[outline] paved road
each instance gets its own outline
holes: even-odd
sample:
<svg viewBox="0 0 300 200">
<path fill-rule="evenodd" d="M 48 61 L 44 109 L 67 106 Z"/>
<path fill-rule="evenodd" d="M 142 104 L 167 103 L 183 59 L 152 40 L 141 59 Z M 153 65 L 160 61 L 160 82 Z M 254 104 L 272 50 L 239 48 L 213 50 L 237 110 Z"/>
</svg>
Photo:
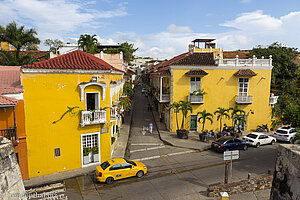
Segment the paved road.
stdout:
<svg viewBox="0 0 300 200">
<path fill-rule="evenodd" d="M 148 174 L 140 178 L 135 177 L 122 180 L 116 182 L 111 185 L 107 185 L 103 183 L 96 183 L 93 179 L 93 174 L 65 180 L 63 183 L 65 187 L 65 195 L 70 199 L 100 199 L 104 200 L 119 199 L 153 199 L 157 200 L 162 199 L 213 199 L 206 196 L 207 187 L 212 184 L 223 183 L 224 179 L 224 163 L 222 154 L 211 151 L 199 152 L 187 149 L 176 148 L 163 144 L 159 139 L 157 132 L 143 134 L 142 127 L 152 123 L 154 124 L 151 112 L 147 112 L 147 98 L 140 93 L 141 88 L 138 88 L 135 99 L 136 99 L 133 115 L 133 119 L 128 147 L 126 154 L 127 158 L 140 160 L 148 166 Z M 240 159 L 233 163 L 233 174 L 232 181 L 243 179 L 247 177 L 249 172 L 253 176 L 262 174 L 266 174 L 269 169 L 273 170 L 276 157 L 276 149 L 277 145 L 272 146 L 268 145 L 258 149 L 254 148 L 250 148 L 246 151 L 240 151 Z"/>
</svg>

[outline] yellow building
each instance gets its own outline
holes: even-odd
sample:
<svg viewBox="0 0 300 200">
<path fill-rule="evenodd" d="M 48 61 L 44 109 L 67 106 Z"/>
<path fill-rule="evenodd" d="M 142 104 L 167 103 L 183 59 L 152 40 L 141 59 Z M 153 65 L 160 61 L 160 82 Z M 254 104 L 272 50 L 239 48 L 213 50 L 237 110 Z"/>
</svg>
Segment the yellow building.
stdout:
<svg viewBox="0 0 300 200">
<path fill-rule="evenodd" d="M 0 50 L 5 51 L 14 51 L 17 49 L 15 47 L 7 42 L 0 42 Z"/>
<path fill-rule="evenodd" d="M 152 92 L 155 96 L 161 118 L 165 123 L 168 129 L 172 132 L 177 131 L 176 118 L 176 112 L 177 112 L 179 124 L 181 124 L 182 114 L 173 109 L 170 110 L 170 104 L 181 101 L 189 101 L 193 109 L 193 113 L 189 113 L 184 125 L 184 129 L 192 131 L 202 131 L 202 124 L 199 123 L 197 113 L 204 110 L 212 114 L 220 107 L 227 109 L 236 106 L 245 111 L 245 115 L 246 123 L 239 125 L 241 129 L 248 130 L 256 129 L 257 125 L 266 124 L 270 125 L 272 105 L 276 103 L 277 97 L 270 95 L 270 91 L 272 64 L 272 58 L 250 59 L 239 59 L 238 57 L 231 59 L 223 59 L 223 52 L 219 49 L 214 49 L 215 45 L 209 40 L 205 46 L 211 48 L 199 49 L 195 43 L 189 46 L 189 52 L 182 54 L 171 59 L 160 66 L 158 70 L 150 75 L 151 88 Z M 219 131 L 219 123 L 214 115 L 213 124 L 205 123 L 205 129 Z M 232 125 L 232 119 L 222 120 L 230 126 Z M 197 42 L 205 42 L 205 39 L 200 41 Z M 201 95 L 201 90 L 205 92 Z"/>
<path fill-rule="evenodd" d="M 115 143 L 113 137 L 117 139 L 117 131 L 121 124 L 121 119 L 116 110 L 116 105 L 120 97 L 123 86 L 123 72 L 116 69 L 102 60 L 84 52 L 78 50 L 49 60 L 34 63 L 31 65 L 22 66 L 21 70 L 21 81 L 24 88 L 25 120 L 25 124 L 27 137 L 28 159 L 28 164 L 29 178 L 83 167 L 98 163 L 111 158 L 113 147 Z"/>
</svg>

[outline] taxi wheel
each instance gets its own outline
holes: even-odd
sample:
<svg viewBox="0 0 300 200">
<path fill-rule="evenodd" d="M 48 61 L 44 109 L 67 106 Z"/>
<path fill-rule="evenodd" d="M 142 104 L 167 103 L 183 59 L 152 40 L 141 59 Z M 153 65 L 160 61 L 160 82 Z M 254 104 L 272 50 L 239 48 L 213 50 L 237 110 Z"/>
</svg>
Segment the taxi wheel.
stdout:
<svg viewBox="0 0 300 200">
<path fill-rule="evenodd" d="M 272 140 L 271 145 L 274 145 L 275 144 L 275 140 Z"/>
<path fill-rule="evenodd" d="M 259 142 L 256 144 L 256 148 L 259 148 L 260 147 L 260 143 Z"/>
<path fill-rule="evenodd" d="M 142 171 L 138 171 L 136 175 L 139 179 L 140 178 L 144 175 L 144 172 Z"/>
<path fill-rule="evenodd" d="M 105 182 L 108 184 L 112 184 L 114 181 L 115 180 L 111 177 L 108 177 Z"/>
</svg>

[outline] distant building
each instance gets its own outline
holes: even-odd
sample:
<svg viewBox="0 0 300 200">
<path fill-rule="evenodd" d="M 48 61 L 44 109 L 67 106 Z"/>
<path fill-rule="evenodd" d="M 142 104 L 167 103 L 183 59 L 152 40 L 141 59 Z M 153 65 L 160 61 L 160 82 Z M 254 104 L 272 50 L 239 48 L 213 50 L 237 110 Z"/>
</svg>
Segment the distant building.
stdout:
<svg viewBox="0 0 300 200">
<path fill-rule="evenodd" d="M 5 51 L 14 51 L 17 49 L 15 47 L 7 42 L 0 42 L 0 50 Z"/>
</svg>

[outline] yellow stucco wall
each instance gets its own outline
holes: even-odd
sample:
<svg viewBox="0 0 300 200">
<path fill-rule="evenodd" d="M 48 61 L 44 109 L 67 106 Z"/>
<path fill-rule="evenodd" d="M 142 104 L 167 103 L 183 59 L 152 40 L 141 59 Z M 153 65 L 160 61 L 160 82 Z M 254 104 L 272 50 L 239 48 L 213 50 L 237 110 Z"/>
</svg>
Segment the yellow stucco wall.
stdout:
<svg viewBox="0 0 300 200">
<path fill-rule="evenodd" d="M 269 105 L 271 74 L 271 70 L 252 70 L 258 75 L 249 78 L 249 89 L 248 95 L 253 95 L 253 99 L 252 104 L 236 104 L 235 98 L 238 93 L 238 81 L 239 77 L 233 75 L 238 69 L 203 69 L 209 74 L 201 78 L 201 89 L 208 93 L 204 95 L 204 104 L 192 104 L 193 111 L 192 115 L 196 115 L 196 113 L 205 109 L 212 114 L 216 111 L 218 107 L 229 108 L 238 105 L 239 108 L 244 110 L 248 116 L 248 130 L 256 129 L 257 125 L 266 124 L 267 122 L 270 126 L 271 114 L 271 106 Z M 178 102 L 181 100 L 187 101 L 190 90 L 190 77 L 184 74 L 190 70 L 188 69 L 173 69 L 173 102 Z M 216 116 L 213 117 L 214 122 L 211 126 L 210 122 L 205 123 L 205 129 L 212 130 L 219 130 L 219 121 L 216 120 Z M 176 119 L 174 111 L 172 111 L 172 132 L 176 132 Z M 230 126 L 232 125 L 232 119 L 228 120 L 223 120 L 223 124 L 226 123 Z M 189 129 L 189 116 L 185 124 L 185 128 Z M 202 128 L 202 124 L 199 123 L 198 128 L 199 132 Z M 178 113 L 180 124 L 182 118 L 181 114 Z M 250 108 L 255 113 L 250 115 Z"/>
<path fill-rule="evenodd" d="M 101 161 L 108 160 L 111 156 L 111 136 L 110 109 L 107 110 L 107 119 L 108 123 L 105 124 L 87 125 L 81 128 L 80 123 L 81 117 L 79 110 L 86 110 L 85 101 L 81 102 L 80 97 L 80 90 L 78 85 L 83 82 L 89 82 L 92 76 L 97 76 L 97 74 L 33 74 L 21 73 L 21 80 L 25 91 L 24 94 L 26 126 L 28 150 L 28 157 L 29 177 L 33 177 L 57 172 L 70 170 L 82 167 L 81 158 L 81 134 L 100 132 L 100 129 L 108 127 L 109 133 L 100 133 L 100 157 Z M 103 82 L 107 85 L 105 93 L 105 101 L 102 100 L 102 88 L 98 86 L 89 86 L 85 88 L 85 92 L 100 92 L 100 108 L 110 107 L 110 80 L 121 80 L 121 75 L 100 74 L 98 82 Z M 57 120 L 68 110 L 67 106 L 72 107 L 77 106 L 80 108 L 74 110 L 77 114 L 66 114 L 62 120 L 54 124 L 52 122 Z M 55 159 L 54 148 L 60 148 L 61 156 Z"/>
</svg>

